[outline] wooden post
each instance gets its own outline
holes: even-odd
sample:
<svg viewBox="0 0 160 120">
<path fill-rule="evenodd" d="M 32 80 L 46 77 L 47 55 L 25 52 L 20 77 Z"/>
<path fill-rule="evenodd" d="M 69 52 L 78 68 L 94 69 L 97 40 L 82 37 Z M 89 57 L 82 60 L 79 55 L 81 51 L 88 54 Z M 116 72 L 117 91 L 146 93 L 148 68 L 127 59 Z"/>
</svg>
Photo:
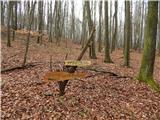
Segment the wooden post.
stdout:
<svg viewBox="0 0 160 120">
<path fill-rule="evenodd" d="M 92 38 L 94 34 L 95 30 L 96 32 L 95 27 L 93 27 L 92 31 L 89 37 L 85 46 L 81 52 L 77 59 L 79 62 L 81 60 L 88 47 L 89 47 L 91 42 L 92 42 L 93 39 Z M 60 93 L 60 96 L 63 96 L 65 93 L 65 88 L 68 82 L 68 80 L 64 80 L 66 81 L 58 81 Z M 77 66 L 64 66 L 63 69 L 63 71 L 71 73 L 74 73 L 76 70 Z"/>
</svg>

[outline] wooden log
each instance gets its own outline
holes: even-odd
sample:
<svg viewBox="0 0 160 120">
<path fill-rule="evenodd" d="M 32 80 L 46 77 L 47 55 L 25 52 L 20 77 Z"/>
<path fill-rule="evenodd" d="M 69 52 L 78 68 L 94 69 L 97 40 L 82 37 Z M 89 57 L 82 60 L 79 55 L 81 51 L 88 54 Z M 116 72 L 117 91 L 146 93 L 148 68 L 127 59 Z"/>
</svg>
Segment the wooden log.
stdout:
<svg viewBox="0 0 160 120">
<path fill-rule="evenodd" d="M 19 69 L 24 69 L 36 66 L 38 64 L 28 63 L 30 64 L 26 64 L 25 66 L 16 66 L 14 67 L 1 69 L 1 73 L 3 73 L 13 71 L 18 69 L 21 70 Z"/>
</svg>

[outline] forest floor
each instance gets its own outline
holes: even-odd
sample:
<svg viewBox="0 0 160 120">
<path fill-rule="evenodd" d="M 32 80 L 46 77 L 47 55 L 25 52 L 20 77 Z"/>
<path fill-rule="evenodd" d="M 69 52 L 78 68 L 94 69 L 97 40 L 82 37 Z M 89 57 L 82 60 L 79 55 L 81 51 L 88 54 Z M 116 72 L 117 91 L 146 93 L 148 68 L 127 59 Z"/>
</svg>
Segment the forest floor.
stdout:
<svg viewBox="0 0 160 120">
<path fill-rule="evenodd" d="M 110 55 L 114 63 L 107 64 L 103 62 L 104 58 L 104 52 L 97 54 L 97 59 L 91 61 L 92 63 L 90 67 L 98 69 L 102 69 L 125 77 L 118 77 L 105 73 L 99 74 L 96 72 L 86 69 L 78 68 L 77 71 L 82 71 L 90 75 L 96 74 L 95 76 L 89 77 L 82 80 L 70 80 L 66 88 L 66 95 L 59 97 L 58 82 L 47 82 L 43 80 L 43 76 L 49 71 L 49 66 L 50 56 L 53 56 L 53 70 L 58 69 L 60 64 L 64 61 L 66 55 L 68 52 L 68 59 L 75 60 L 78 56 L 81 50 L 81 46 L 68 41 L 67 48 L 64 41 L 59 47 L 54 43 L 49 43 L 46 36 L 41 45 L 36 43 L 36 38 L 31 39 L 27 63 L 32 63 L 37 65 L 29 68 L 6 72 L 1 74 L 2 80 L 2 84 L 1 88 L 2 92 L 1 98 L 2 110 L 1 115 L 2 119 L 9 120 L 72 120 L 117 120 L 121 119 L 140 120 L 160 120 L 160 94 L 151 89 L 150 87 L 143 83 L 139 83 L 136 79 L 139 70 L 142 54 L 131 50 L 131 67 L 129 68 L 123 66 L 123 50 L 117 50 Z M 2 38 L 1 47 L 2 54 L 1 57 L 1 68 L 8 68 L 22 65 L 25 47 L 25 36 L 18 36 L 15 41 L 12 41 L 12 47 L 8 48 L 6 46 L 6 38 Z M 160 57 L 156 57 L 154 76 L 156 81 L 160 84 Z M 90 60 L 87 52 L 83 58 L 85 60 Z"/>
</svg>

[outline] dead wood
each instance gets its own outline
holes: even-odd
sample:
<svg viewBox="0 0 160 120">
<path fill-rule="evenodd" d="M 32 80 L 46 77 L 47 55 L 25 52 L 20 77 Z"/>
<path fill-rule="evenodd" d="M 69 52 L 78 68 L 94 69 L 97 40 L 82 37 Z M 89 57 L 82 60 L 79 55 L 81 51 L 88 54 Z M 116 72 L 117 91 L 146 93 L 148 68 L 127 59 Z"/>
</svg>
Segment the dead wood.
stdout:
<svg viewBox="0 0 160 120">
<path fill-rule="evenodd" d="M 38 64 L 28 63 L 30 64 L 26 64 L 25 66 L 16 66 L 14 67 L 1 69 L 1 73 L 9 72 L 12 71 L 17 70 L 24 69 L 36 66 Z"/>
<path fill-rule="evenodd" d="M 82 68 L 81 66 L 81 69 L 86 70 L 97 72 L 100 74 L 110 74 L 108 75 L 113 76 L 117 78 L 128 78 L 132 79 L 134 77 L 128 76 L 123 76 L 110 71 L 108 71 L 101 69 L 100 70 L 93 68 Z M 84 78 L 93 77 L 97 75 L 98 74 L 93 74 L 95 75 L 91 75 Z"/>
</svg>

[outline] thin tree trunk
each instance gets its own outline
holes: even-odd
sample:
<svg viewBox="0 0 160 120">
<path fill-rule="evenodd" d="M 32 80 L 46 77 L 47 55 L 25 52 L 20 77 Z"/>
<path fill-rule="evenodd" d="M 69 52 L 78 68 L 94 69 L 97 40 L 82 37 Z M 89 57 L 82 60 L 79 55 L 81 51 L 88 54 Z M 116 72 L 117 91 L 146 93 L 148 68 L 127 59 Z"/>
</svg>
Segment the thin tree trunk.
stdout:
<svg viewBox="0 0 160 120">
<path fill-rule="evenodd" d="M 142 2 L 142 10 L 141 10 L 141 16 L 143 17 L 141 18 L 141 32 L 140 32 L 140 40 L 141 40 L 141 43 L 143 41 L 144 1 Z M 140 47 L 142 47 L 141 45 Z M 142 45 L 142 44 L 141 44 Z"/>
<path fill-rule="evenodd" d="M 111 43 L 112 39 L 112 0 L 110 2 L 110 23 L 109 36 L 109 40 Z"/>
<path fill-rule="evenodd" d="M 115 10 L 114 17 L 115 23 L 114 21 L 115 25 L 114 32 L 112 40 L 112 43 L 111 52 L 115 50 L 116 45 L 117 41 L 117 13 L 118 7 L 118 3 L 119 2 L 115 1 Z"/>
<path fill-rule="evenodd" d="M 52 15 L 53 17 L 52 12 L 52 0 L 50 3 L 50 14 L 48 18 L 49 19 L 48 22 L 50 23 L 47 24 L 49 28 L 48 27 L 49 31 L 49 41 L 52 42 L 52 30 L 53 20 L 51 19 L 53 19 Z M 48 9 L 49 9 L 49 8 L 48 7 Z M 49 13 L 48 12 L 48 14 L 49 14 Z"/>
<path fill-rule="evenodd" d="M 159 4 L 159 15 L 158 22 L 159 20 L 158 25 L 159 29 L 158 27 L 159 33 L 158 34 L 159 38 L 158 47 L 158 53 L 160 57 L 160 0 L 158 4 Z"/>
<path fill-rule="evenodd" d="M 22 8 L 21 9 L 22 2 L 20 0 L 19 7 L 19 29 L 23 28 L 22 27 L 22 10 L 21 12 Z"/>
<path fill-rule="evenodd" d="M 39 15 L 38 13 L 39 17 L 39 22 L 38 29 L 39 35 L 37 39 L 37 43 L 41 43 L 40 42 L 42 43 L 42 34 L 41 36 L 42 32 L 43 16 L 43 1 L 38 1 L 38 5 Z"/>
<path fill-rule="evenodd" d="M 102 1 L 100 1 L 99 4 L 99 25 L 98 38 L 98 52 L 101 52 L 102 48 L 102 44 L 101 33 L 101 23 L 102 9 Z"/>
<path fill-rule="evenodd" d="M 14 2 L 15 6 L 15 22 L 14 25 L 15 23 L 14 29 L 17 30 L 17 1 Z"/>
<path fill-rule="evenodd" d="M 51 1 L 47 1 L 47 7 L 48 5 L 47 12 L 47 34 L 50 34 L 49 28 L 50 18 L 51 13 L 50 15 L 52 2 L 53 1 L 49 2 Z"/>
<path fill-rule="evenodd" d="M 133 48 L 133 42 L 132 35 L 133 31 L 132 33 L 133 29 L 132 31 L 133 27 L 132 26 L 132 1 L 129 3 L 131 4 L 130 11 L 131 11 L 130 14 L 130 48 Z"/>
<path fill-rule="evenodd" d="M 11 14 L 11 10 L 12 6 L 11 1 L 9 1 L 8 6 L 8 12 L 7 25 L 7 46 L 10 47 L 11 47 L 10 33 L 10 22 Z"/>
<path fill-rule="evenodd" d="M 3 1 L 1 1 L 1 25 L 4 25 L 4 16 L 5 6 Z"/>
<path fill-rule="evenodd" d="M 72 8 L 71 21 L 71 34 L 70 38 L 74 41 L 75 41 L 75 19 L 74 6 L 74 1 L 71 2 L 72 7 L 71 10 Z"/>
<path fill-rule="evenodd" d="M 29 19 L 28 17 L 29 21 L 27 28 L 28 33 L 27 37 L 26 46 L 24 57 L 24 62 L 23 60 L 22 66 L 25 66 L 27 59 L 28 52 L 29 48 L 30 36 L 30 32 L 32 25 L 33 19 L 33 15 L 36 3 L 35 1 L 33 5 L 33 7 L 32 5 L 29 15 Z"/>
<path fill-rule="evenodd" d="M 125 37 L 124 42 L 125 40 L 124 56 L 124 64 L 125 66 L 129 66 L 130 56 L 130 27 L 131 29 L 130 24 L 131 26 L 130 21 L 130 1 L 125 1 L 125 28 L 126 26 L 125 31 Z"/>
<path fill-rule="evenodd" d="M 104 33 L 105 47 L 105 57 L 104 62 L 109 63 L 113 62 L 112 61 L 110 57 L 109 46 L 110 46 L 109 42 L 109 38 L 108 35 L 109 37 L 108 30 L 108 1 L 105 1 L 105 5 L 104 8 L 105 14 L 104 12 L 105 16 L 104 15 L 105 19 L 104 17 L 105 25 L 105 29 Z"/>
<path fill-rule="evenodd" d="M 85 4 L 86 8 L 88 21 L 89 32 L 90 34 L 93 27 L 93 22 L 91 18 L 91 13 L 90 8 L 89 1 L 85 1 L 86 6 Z M 91 50 L 89 52 L 91 60 L 92 59 L 96 59 L 97 57 L 96 58 L 95 45 L 95 39 L 94 41 L 95 36 L 93 36 L 92 40 L 93 38 L 93 42 L 92 42 L 89 50 Z"/>
<path fill-rule="evenodd" d="M 14 42 L 15 38 L 15 18 L 14 20 L 15 16 L 14 9 L 13 8 L 15 5 L 14 1 L 11 1 L 12 6 L 11 11 L 11 21 L 12 35 L 12 39 Z"/>
<path fill-rule="evenodd" d="M 85 4 L 83 4 L 83 14 L 82 27 L 82 31 L 81 40 L 82 48 L 84 48 L 86 36 L 86 15 Z"/>
</svg>

